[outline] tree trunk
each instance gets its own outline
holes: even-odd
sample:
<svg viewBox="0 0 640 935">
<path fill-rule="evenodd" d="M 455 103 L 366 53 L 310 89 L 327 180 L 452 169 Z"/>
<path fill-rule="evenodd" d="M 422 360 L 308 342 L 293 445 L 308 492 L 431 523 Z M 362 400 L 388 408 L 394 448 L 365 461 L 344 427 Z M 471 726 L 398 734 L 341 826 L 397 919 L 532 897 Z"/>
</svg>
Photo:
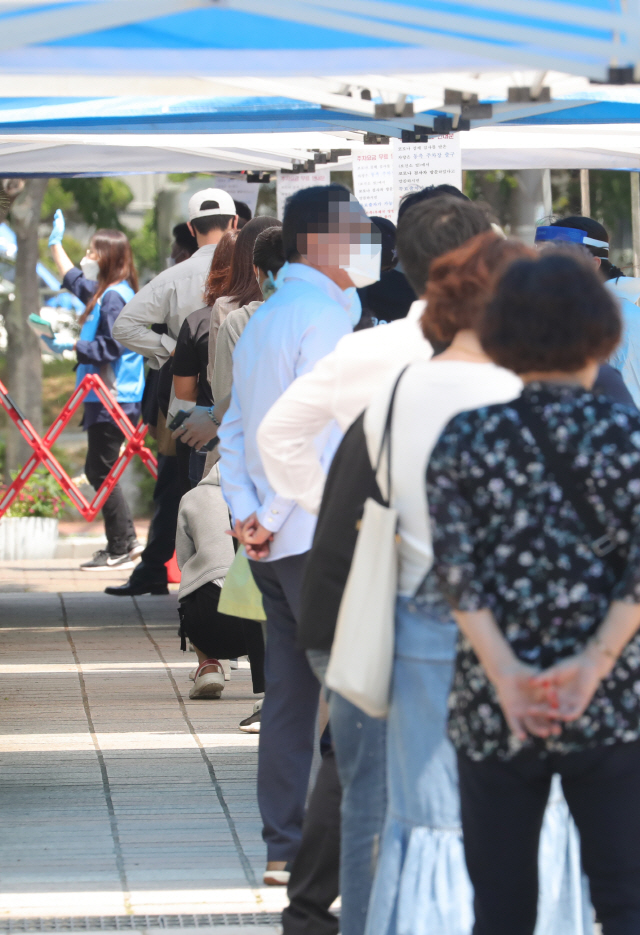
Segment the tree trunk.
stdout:
<svg viewBox="0 0 640 935">
<path fill-rule="evenodd" d="M 13 203 L 25 186 L 25 181 L 21 179 L 3 179 L 0 183 L 0 223 L 4 222 L 11 209 Z"/>
<path fill-rule="evenodd" d="M 513 191 L 512 202 L 512 222 L 511 231 L 512 235 L 519 238 L 529 245 L 533 245 L 535 238 L 536 221 L 543 216 L 544 211 L 543 204 L 543 170 L 531 169 L 518 171 L 517 175 L 518 185 Z"/>
<path fill-rule="evenodd" d="M 16 403 L 38 431 L 42 432 L 42 366 L 40 341 L 27 322 L 30 314 L 39 312 L 40 304 L 36 266 L 39 258 L 38 249 L 38 231 L 42 202 L 47 185 L 47 179 L 28 179 L 12 206 L 11 213 L 12 225 L 16 233 L 18 249 L 16 258 L 15 301 L 5 307 L 5 325 L 7 333 L 7 379 L 9 392 Z M 6 474 L 24 464 L 29 456 L 31 449 L 10 422 L 7 443 Z"/>
</svg>

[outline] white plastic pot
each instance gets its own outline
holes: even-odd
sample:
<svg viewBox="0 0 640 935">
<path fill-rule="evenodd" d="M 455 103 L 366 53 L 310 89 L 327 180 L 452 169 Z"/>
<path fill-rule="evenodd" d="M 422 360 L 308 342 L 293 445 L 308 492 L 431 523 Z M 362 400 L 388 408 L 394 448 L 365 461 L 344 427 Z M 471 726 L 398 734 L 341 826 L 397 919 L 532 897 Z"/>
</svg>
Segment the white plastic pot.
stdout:
<svg viewBox="0 0 640 935">
<path fill-rule="evenodd" d="M 54 557 L 58 535 L 58 520 L 53 518 L 25 517 L 5 517 L 0 520 L 0 560 L 49 559 Z"/>
</svg>

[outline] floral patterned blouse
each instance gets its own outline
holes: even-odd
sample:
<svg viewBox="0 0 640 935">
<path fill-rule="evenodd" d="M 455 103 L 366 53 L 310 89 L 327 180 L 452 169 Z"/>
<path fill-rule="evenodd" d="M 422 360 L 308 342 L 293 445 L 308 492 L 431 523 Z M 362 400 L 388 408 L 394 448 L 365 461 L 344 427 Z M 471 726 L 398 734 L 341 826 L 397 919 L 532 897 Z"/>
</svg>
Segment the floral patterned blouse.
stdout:
<svg viewBox="0 0 640 935">
<path fill-rule="evenodd" d="M 432 524 L 434 564 L 421 589 L 421 601 L 437 605 L 442 594 L 453 608 L 470 611 L 488 607 L 520 660 L 542 669 L 579 651 L 600 624 L 612 599 L 640 603 L 640 413 L 573 385 L 541 382 L 526 385 L 520 400 L 538 410 L 548 427 L 552 443 L 570 462 L 579 489 L 584 491 L 603 520 L 603 532 L 615 534 L 626 563 L 621 575 L 590 549 L 591 538 L 543 463 L 542 455 L 511 402 L 459 414 L 449 422 L 432 453 L 427 473 L 427 491 Z M 526 742 L 545 752 L 568 753 L 594 746 L 637 740 L 640 735 L 640 635 L 633 637 L 581 718 L 564 726 L 560 737 Z M 521 748 L 509 731 L 494 690 L 467 639 L 460 637 L 450 703 L 449 734 L 455 746 L 475 760 L 494 755 L 507 759 Z"/>
</svg>

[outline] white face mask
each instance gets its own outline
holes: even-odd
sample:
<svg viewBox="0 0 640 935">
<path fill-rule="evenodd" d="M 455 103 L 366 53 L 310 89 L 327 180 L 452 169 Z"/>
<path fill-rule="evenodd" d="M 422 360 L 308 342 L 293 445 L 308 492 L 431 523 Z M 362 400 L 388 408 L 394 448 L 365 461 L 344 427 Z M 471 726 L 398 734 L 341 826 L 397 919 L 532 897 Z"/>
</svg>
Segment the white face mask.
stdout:
<svg viewBox="0 0 640 935">
<path fill-rule="evenodd" d="M 84 276 L 89 280 L 97 280 L 99 275 L 99 265 L 97 261 L 85 255 L 80 262 L 80 266 Z"/>
<path fill-rule="evenodd" d="M 363 288 L 374 283 L 380 279 L 382 248 L 381 244 L 367 243 L 363 244 L 351 244 L 348 264 L 342 264 L 340 268 L 347 272 L 356 288 Z"/>
</svg>

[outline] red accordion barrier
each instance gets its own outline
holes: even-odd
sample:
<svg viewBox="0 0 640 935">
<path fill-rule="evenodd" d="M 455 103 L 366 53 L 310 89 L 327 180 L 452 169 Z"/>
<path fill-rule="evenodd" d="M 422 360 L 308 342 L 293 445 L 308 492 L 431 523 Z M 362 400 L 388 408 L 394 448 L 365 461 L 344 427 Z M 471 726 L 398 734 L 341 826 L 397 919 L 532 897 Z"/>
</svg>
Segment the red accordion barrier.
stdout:
<svg viewBox="0 0 640 935">
<path fill-rule="evenodd" d="M 42 463 L 54 477 L 82 515 L 88 521 L 93 520 L 117 483 L 129 462 L 134 456 L 139 456 L 153 477 L 157 479 L 157 462 L 151 451 L 143 445 L 148 426 L 142 424 L 135 428 L 120 406 L 113 398 L 105 384 L 98 375 L 88 374 L 79 384 L 58 417 L 42 439 L 17 406 L 0 380 L 0 407 L 4 409 L 23 437 L 33 449 L 33 454 L 0 499 L 0 518 L 4 514 L 37 467 Z M 50 449 L 79 406 L 91 391 L 94 391 L 125 436 L 126 446 L 91 502 L 86 499 L 56 459 Z"/>
</svg>

